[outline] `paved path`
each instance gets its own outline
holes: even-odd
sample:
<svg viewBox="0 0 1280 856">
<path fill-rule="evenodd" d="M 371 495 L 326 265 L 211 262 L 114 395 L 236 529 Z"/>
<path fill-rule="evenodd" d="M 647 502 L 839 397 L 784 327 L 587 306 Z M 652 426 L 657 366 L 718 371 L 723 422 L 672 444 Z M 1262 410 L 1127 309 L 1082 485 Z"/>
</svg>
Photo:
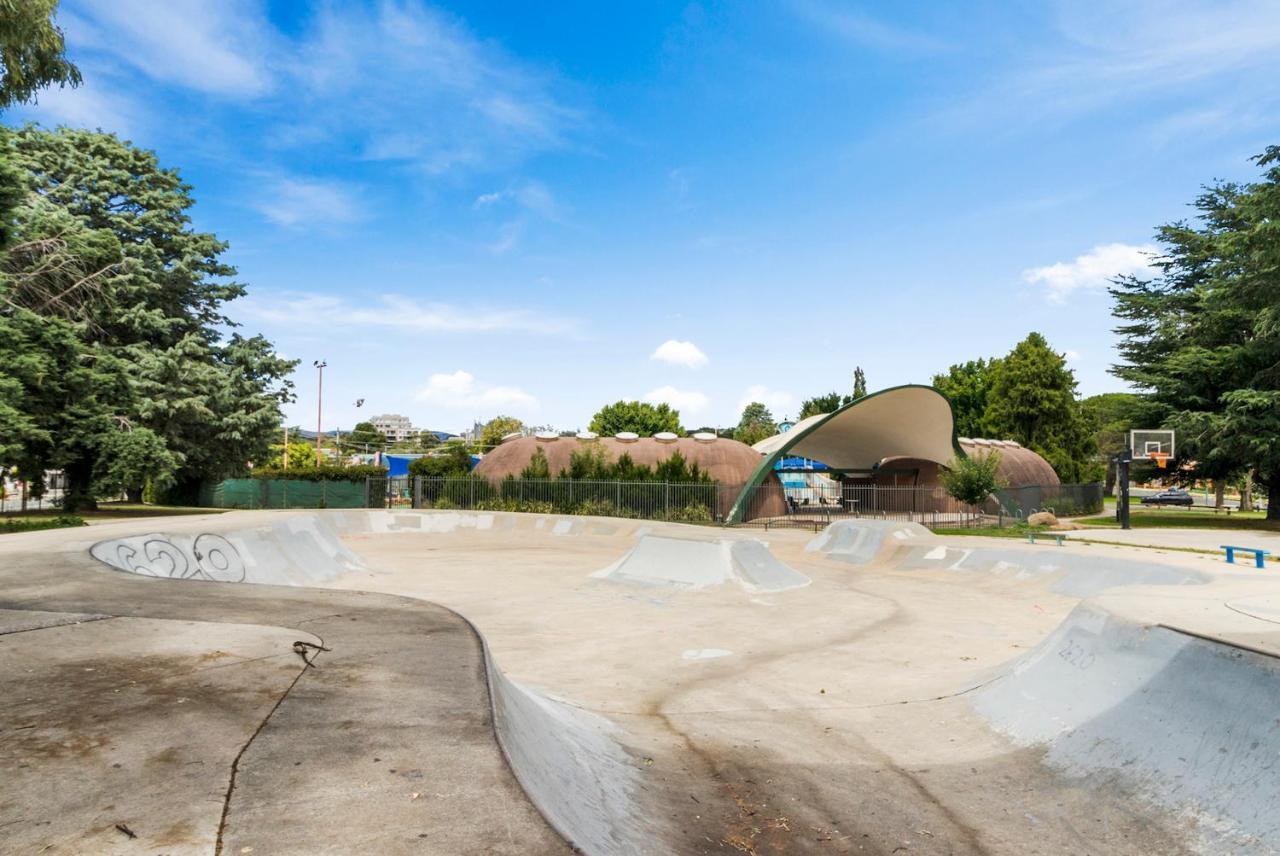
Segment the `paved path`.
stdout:
<svg viewBox="0 0 1280 856">
<path fill-rule="evenodd" d="M 1073 537 L 1126 545 L 1183 548 L 1220 551 L 1220 545 L 1227 544 L 1263 548 L 1280 555 L 1280 532 L 1248 530 L 1212 529 L 1144 528 L 1126 530 L 1097 527 L 1087 527 L 1069 534 Z"/>
</svg>

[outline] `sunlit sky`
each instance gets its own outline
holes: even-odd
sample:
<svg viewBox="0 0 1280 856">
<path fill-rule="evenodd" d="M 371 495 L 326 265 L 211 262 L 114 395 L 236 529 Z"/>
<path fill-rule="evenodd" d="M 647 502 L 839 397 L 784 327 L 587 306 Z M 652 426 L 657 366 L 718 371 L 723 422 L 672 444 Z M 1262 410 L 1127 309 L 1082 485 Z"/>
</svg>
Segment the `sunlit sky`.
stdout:
<svg viewBox="0 0 1280 856">
<path fill-rule="evenodd" d="M 1036 329 L 1069 358 L 1085 395 L 1124 388 L 1106 372 L 1115 357 L 1107 278 L 1143 270 L 1157 224 L 1185 217 L 1200 185 L 1216 178 L 1247 180 L 1257 172 L 1247 158 L 1280 139 L 1280 7 L 1271 2 L 890 3 L 489 3 L 64 0 L 58 18 L 86 81 L 79 90 L 53 90 L 6 120 L 101 127 L 154 150 L 194 186 L 196 226 L 223 237 L 250 295 L 228 308 L 248 333 L 262 332 L 301 363 L 289 422 L 315 426 L 315 359 L 325 359 L 325 429 L 383 412 L 405 413 L 421 427 L 457 431 L 500 412 L 565 429 L 584 428 L 599 405 L 621 398 L 671 402 L 689 426 L 734 424 L 744 401 L 764 400 L 781 419 L 812 394 L 849 389 L 859 364 L 873 389 L 928 379 L 954 362 L 999 354 Z"/>
</svg>

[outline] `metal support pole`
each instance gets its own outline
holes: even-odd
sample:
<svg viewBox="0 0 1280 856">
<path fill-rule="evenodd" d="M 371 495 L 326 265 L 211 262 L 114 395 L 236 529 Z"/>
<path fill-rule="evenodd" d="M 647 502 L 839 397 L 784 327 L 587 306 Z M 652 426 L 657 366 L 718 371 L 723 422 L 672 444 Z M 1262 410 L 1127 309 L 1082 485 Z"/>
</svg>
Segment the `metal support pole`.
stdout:
<svg viewBox="0 0 1280 856">
<path fill-rule="evenodd" d="M 1132 458 L 1131 451 L 1125 448 L 1115 460 L 1117 467 L 1117 479 L 1119 483 L 1119 494 L 1117 504 L 1117 519 L 1122 530 L 1130 530 L 1130 498 L 1129 469 Z"/>
</svg>

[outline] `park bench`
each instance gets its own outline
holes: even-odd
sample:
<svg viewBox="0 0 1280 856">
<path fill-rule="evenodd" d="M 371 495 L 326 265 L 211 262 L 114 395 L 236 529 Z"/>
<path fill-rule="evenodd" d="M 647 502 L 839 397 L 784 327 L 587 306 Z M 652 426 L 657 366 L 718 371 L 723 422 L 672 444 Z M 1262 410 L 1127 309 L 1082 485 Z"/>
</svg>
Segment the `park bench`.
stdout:
<svg viewBox="0 0 1280 856">
<path fill-rule="evenodd" d="M 1027 531 L 1027 539 L 1029 543 L 1034 544 L 1038 538 L 1051 538 L 1055 540 L 1057 545 L 1062 546 L 1068 535 L 1064 532 L 1042 531 L 1043 532 Z"/>
<path fill-rule="evenodd" d="M 1239 551 L 1253 554 L 1256 567 L 1260 569 L 1265 567 L 1264 563 L 1266 556 L 1270 555 L 1268 550 L 1257 548 L 1252 548 L 1230 545 L 1220 545 L 1226 552 L 1226 562 L 1229 564 L 1235 564 L 1234 557 L 1235 551 Z"/>
</svg>

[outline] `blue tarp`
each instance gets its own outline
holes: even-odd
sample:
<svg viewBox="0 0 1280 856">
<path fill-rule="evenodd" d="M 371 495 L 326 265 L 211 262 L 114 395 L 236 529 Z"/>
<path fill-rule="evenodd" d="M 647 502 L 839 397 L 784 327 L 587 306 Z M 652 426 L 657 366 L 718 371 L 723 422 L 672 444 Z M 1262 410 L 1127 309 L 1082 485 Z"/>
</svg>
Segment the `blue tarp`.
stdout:
<svg viewBox="0 0 1280 856">
<path fill-rule="evenodd" d="M 406 476 L 409 474 L 408 467 L 411 461 L 421 457 L 421 454 L 383 454 L 383 464 L 388 467 L 388 477 Z"/>
</svg>

